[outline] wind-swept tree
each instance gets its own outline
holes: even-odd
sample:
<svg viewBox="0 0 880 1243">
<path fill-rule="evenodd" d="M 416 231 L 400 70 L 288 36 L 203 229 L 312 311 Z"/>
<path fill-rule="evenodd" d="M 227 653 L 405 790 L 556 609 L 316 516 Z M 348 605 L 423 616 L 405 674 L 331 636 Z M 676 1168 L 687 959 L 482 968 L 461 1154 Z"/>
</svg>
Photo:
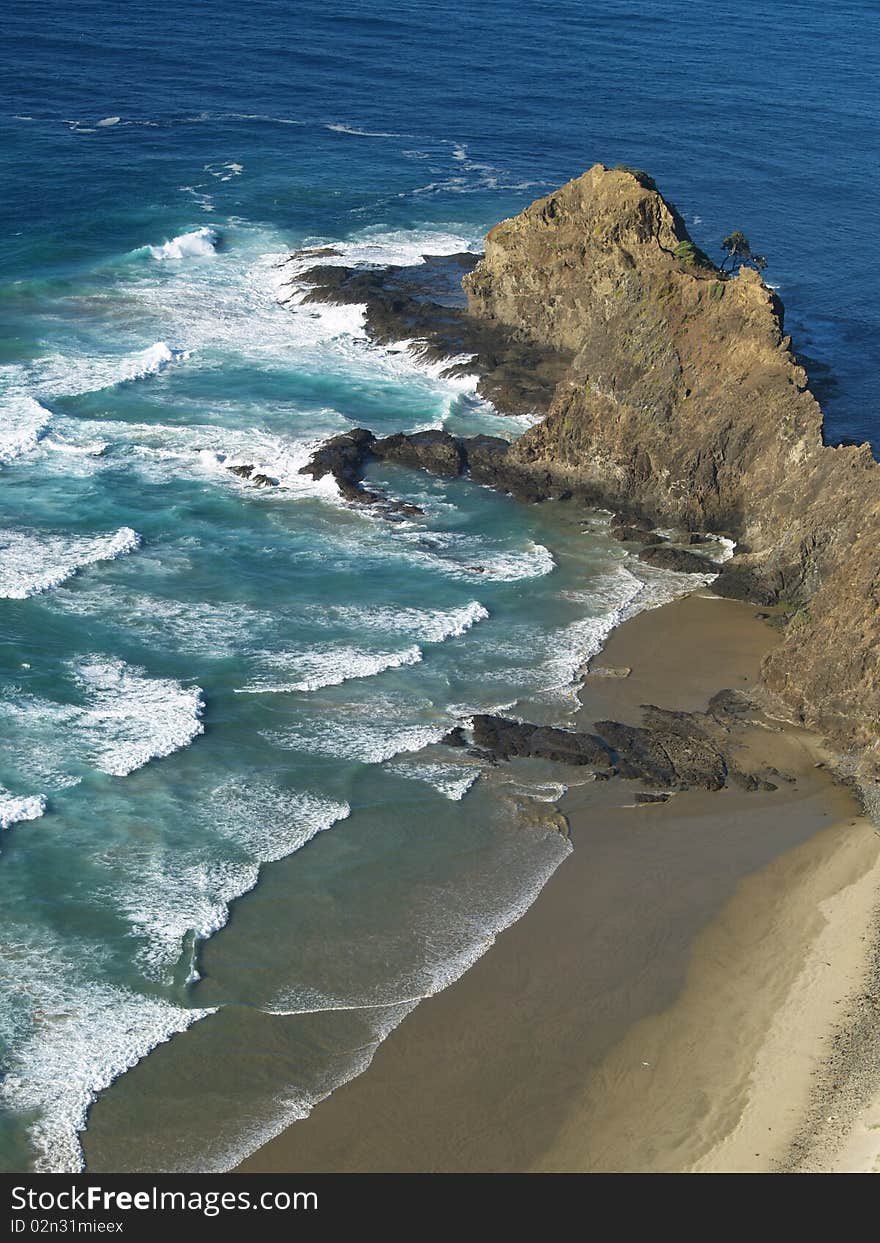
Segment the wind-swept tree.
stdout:
<svg viewBox="0 0 880 1243">
<path fill-rule="evenodd" d="M 720 266 L 722 272 L 728 270 L 732 272 L 738 267 L 745 265 L 752 266 L 760 272 L 766 268 L 767 264 L 766 258 L 753 252 L 748 239 L 745 234 L 738 230 L 724 238 L 721 244 L 722 248 L 725 252 L 725 257 Z M 728 262 L 732 263 L 730 269 L 725 266 Z"/>
</svg>

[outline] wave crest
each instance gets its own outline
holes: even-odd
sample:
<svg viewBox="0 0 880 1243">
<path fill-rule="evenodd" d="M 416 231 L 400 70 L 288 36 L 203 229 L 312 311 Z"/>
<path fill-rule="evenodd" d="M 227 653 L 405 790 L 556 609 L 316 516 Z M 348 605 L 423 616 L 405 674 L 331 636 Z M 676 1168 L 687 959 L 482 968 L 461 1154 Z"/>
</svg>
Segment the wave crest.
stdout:
<svg viewBox="0 0 880 1243">
<path fill-rule="evenodd" d="M 0 428 L 0 465 L 7 465 L 16 458 L 36 448 L 51 419 L 50 413 L 36 400 L 27 396 L 20 396 L 9 404 L 3 411 L 3 424 Z"/>
<path fill-rule="evenodd" d="M 219 238 L 216 230 L 204 226 L 198 229 L 179 235 L 157 246 L 150 245 L 148 249 L 152 258 L 159 261 L 176 260 L 193 257 L 207 257 L 215 254 Z"/>
<path fill-rule="evenodd" d="M 88 696 L 88 705 L 80 721 L 80 727 L 88 740 L 91 763 L 101 771 L 114 776 L 125 776 L 153 759 L 162 758 L 186 746 L 205 730 L 201 718 L 204 707 L 201 687 L 186 688 L 174 679 L 148 677 L 143 670 L 131 667 L 120 659 L 81 664 L 76 670 L 77 680 Z"/>
<path fill-rule="evenodd" d="M 274 670 L 283 671 L 292 667 L 295 673 L 304 674 L 298 681 L 286 682 L 271 681 L 264 677 L 241 688 L 241 693 L 266 693 L 292 691 L 307 692 L 338 685 L 350 680 L 375 676 L 387 670 L 421 663 L 423 656 L 422 651 L 416 644 L 400 652 L 383 652 L 371 653 L 348 647 L 339 647 L 295 653 L 264 653 L 263 662 Z"/>
<path fill-rule="evenodd" d="M 46 810 L 46 799 L 42 796 L 30 796 L 16 797 L 0 786 L 0 829 L 8 829 L 11 825 L 24 821 L 34 820 L 40 818 Z"/>
<path fill-rule="evenodd" d="M 141 536 L 130 527 L 123 527 L 110 535 L 79 538 L 25 531 L 0 531 L 0 599 L 23 599 L 55 588 L 87 566 L 102 561 L 114 560 L 137 549 L 141 543 Z"/>
</svg>

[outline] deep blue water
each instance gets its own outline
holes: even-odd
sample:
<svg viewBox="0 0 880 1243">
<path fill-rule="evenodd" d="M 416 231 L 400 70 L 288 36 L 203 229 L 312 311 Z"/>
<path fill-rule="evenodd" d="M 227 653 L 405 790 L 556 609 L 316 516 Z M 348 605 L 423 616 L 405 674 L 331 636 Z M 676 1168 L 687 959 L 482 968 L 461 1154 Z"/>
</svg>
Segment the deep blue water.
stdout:
<svg viewBox="0 0 880 1243">
<path fill-rule="evenodd" d="M 556 507 L 526 508 L 479 488 L 386 471 L 385 484 L 426 507 L 426 519 L 396 527 L 353 512 L 295 473 L 317 438 L 359 424 L 386 431 L 436 425 L 517 435 L 524 423 L 500 420 L 466 383 L 452 384 L 364 341 L 358 313 L 298 308 L 283 260 L 295 246 L 333 241 L 352 259 L 379 263 L 478 245 L 487 227 L 598 160 L 649 169 L 709 253 L 735 227 L 768 256 L 797 348 L 809 356 L 832 436 L 878 440 L 874 395 L 880 348 L 872 259 L 876 216 L 878 12 L 875 4 L 297 4 L 179 5 L 9 4 L 1 17 L 0 202 L 0 795 L 1 1009 L 0 1166 L 76 1167 L 85 1108 L 115 1078 L 94 1109 L 84 1147 L 94 1168 L 222 1168 L 363 1066 L 376 1042 L 422 997 L 460 973 L 523 908 L 568 850 L 529 791 L 435 745 L 461 712 L 528 699 L 530 713 L 565 721 L 574 673 L 623 609 L 661 597 L 671 584 L 634 580 L 619 548 Z M 230 461 L 260 461 L 282 486 L 257 493 L 223 470 Z M 127 1075 L 116 1077 L 163 1039 L 186 1028 Z"/>
</svg>

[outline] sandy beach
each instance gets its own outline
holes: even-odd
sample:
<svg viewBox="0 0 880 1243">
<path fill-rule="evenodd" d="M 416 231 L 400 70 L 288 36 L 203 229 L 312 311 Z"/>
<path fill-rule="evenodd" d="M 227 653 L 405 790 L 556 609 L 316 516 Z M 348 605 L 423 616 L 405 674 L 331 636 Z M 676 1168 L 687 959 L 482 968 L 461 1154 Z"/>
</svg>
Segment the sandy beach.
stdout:
<svg viewBox="0 0 880 1243">
<path fill-rule="evenodd" d="M 528 911 L 459 982 L 421 1005 L 380 1047 L 369 1069 L 244 1162 L 241 1171 L 730 1171 L 796 1169 L 872 1169 L 880 1149 L 880 1110 L 871 1106 L 869 1018 L 876 1016 L 874 917 L 880 892 L 880 839 L 849 789 L 830 778 L 820 740 L 773 720 L 746 731 L 744 758 L 782 773 L 776 790 L 687 791 L 659 804 L 635 805 L 636 784 L 618 781 L 572 786 L 562 803 L 575 848 Z M 695 711 L 719 688 L 749 689 L 778 634 L 748 606 L 704 592 L 639 616 L 617 630 L 594 665 L 629 676 L 587 675 L 582 694 L 582 725 L 605 716 L 636 723 L 640 703 Z"/>
</svg>

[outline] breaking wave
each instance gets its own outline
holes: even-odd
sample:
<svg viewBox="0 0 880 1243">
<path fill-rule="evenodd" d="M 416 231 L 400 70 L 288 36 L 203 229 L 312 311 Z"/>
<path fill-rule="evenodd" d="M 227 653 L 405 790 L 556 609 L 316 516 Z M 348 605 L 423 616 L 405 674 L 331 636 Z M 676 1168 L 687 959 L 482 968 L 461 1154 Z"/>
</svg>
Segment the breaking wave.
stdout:
<svg viewBox="0 0 880 1243">
<path fill-rule="evenodd" d="M 208 257 L 215 254 L 219 238 L 217 231 L 207 227 L 201 227 L 195 230 L 181 234 L 157 246 L 149 246 L 149 253 L 154 260 L 177 260 L 193 257 Z"/>
<path fill-rule="evenodd" d="M 53 589 L 93 563 L 113 560 L 136 550 L 141 545 L 141 537 L 132 528 L 122 527 L 112 535 L 81 537 L 47 534 L 31 531 L 0 530 L 0 598 L 22 599 Z"/>
</svg>

